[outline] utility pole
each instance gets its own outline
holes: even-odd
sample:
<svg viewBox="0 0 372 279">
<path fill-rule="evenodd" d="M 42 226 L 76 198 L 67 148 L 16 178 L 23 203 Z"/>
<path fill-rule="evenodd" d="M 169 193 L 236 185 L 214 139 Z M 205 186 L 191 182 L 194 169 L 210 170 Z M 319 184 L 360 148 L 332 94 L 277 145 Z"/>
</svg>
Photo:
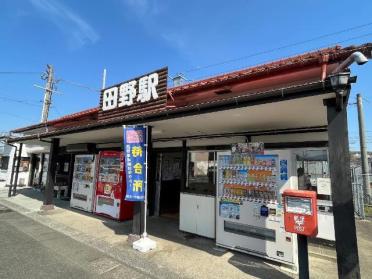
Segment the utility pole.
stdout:
<svg viewBox="0 0 372 279">
<path fill-rule="evenodd" d="M 361 153 L 362 169 L 363 183 L 364 201 L 368 204 L 370 203 L 371 195 L 370 183 L 369 176 L 369 170 L 367 152 L 367 148 L 365 138 L 365 131 L 364 114 L 363 109 L 362 98 L 360 94 L 357 94 L 357 105 L 358 111 L 359 133 L 360 145 Z"/>
<path fill-rule="evenodd" d="M 46 74 L 44 78 L 45 79 L 47 80 L 45 88 L 44 98 L 43 105 L 42 113 L 41 118 L 41 123 L 43 123 L 47 122 L 48 118 L 49 110 L 51 104 L 51 100 L 54 84 L 54 75 L 53 66 L 48 64 L 47 67 Z"/>
</svg>

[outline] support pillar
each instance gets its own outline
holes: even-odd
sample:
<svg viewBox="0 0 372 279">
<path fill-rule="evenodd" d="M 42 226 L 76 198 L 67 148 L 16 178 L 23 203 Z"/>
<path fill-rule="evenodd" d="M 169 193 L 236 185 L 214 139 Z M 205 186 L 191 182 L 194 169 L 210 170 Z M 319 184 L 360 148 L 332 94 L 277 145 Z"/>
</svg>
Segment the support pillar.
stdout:
<svg viewBox="0 0 372 279">
<path fill-rule="evenodd" d="M 29 175 L 28 180 L 28 185 L 30 186 L 34 186 L 34 178 L 35 174 L 36 164 L 37 159 L 36 154 L 31 154 L 30 159 Z"/>
<path fill-rule="evenodd" d="M 187 144 L 186 140 L 182 140 L 182 154 L 181 171 L 181 191 L 184 191 L 186 187 L 187 175 Z"/>
<path fill-rule="evenodd" d="M 327 107 L 329 153 L 329 163 L 332 195 L 336 244 L 338 275 L 340 279 L 353 278 L 360 279 L 360 269 L 359 265 L 357 241 L 353 202 L 353 197 L 350 172 L 350 160 L 348 136 L 347 115 L 346 107 L 341 108 L 337 107 L 335 99 L 324 100 Z"/>
<path fill-rule="evenodd" d="M 67 195 L 65 192 L 64 196 L 67 197 L 71 197 L 72 187 L 73 175 L 74 171 L 75 155 L 71 154 L 69 165 L 69 173 L 68 186 Z"/>
<path fill-rule="evenodd" d="M 16 146 L 14 146 L 14 151 L 12 164 L 11 171 L 11 176 L 8 192 L 8 197 L 11 197 L 13 184 L 14 178 L 15 167 L 17 155 L 18 147 Z"/>
<path fill-rule="evenodd" d="M 45 153 L 41 153 L 40 164 L 40 169 L 38 181 L 38 185 L 40 186 L 41 189 L 42 180 L 43 172 L 43 168 L 45 160 Z"/>
<path fill-rule="evenodd" d="M 11 195 L 15 196 L 16 195 L 16 191 L 18 182 L 18 177 L 19 173 L 20 163 L 22 156 L 22 151 L 23 143 L 20 143 L 18 151 L 16 167 L 15 175 L 15 179 L 13 187 L 13 194 Z"/>
<path fill-rule="evenodd" d="M 49 157 L 48 165 L 47 176 L 44 194 L 44 202 L 42 207 L 40 208 L 43 210 L 53 209 L 54 208 L 53 204 L 54 188 L 54 181 L 56 170 L 56 161 L 58 153 L 59 145 L 60 140 L 57 138 L 53 138 L 51 141 Z"/>
</svg>

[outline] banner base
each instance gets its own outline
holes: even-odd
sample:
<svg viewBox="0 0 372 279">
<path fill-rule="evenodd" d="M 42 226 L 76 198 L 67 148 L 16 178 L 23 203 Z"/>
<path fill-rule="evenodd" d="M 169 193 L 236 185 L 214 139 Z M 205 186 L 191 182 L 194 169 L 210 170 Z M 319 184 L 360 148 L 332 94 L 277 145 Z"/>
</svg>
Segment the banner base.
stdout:
<svg viewBox="0 0 372 279">
<path fill-rule="evenodd" d="M 142 238 L 134 242 L 133 243 L 133 249 L 137 250 L 141 252 L 145 253 L 156 248 L 156 242 L 152 240 L 146 236 L 144 237 L 140 237 Z"/>
</svg>

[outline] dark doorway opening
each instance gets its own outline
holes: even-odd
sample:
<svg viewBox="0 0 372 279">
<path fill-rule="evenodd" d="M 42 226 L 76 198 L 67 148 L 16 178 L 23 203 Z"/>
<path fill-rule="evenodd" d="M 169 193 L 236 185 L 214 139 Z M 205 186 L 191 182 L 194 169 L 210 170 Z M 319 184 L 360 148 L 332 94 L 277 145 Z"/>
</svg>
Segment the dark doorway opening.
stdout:
<svg viewBox="0 0 372 279">
<path fill-rule="evenodd" d="M 182 169 L 182 154 L 179 150 L 179 152 L 167 152 L 157 153 L 156 168 L 156 179 L 155 202 L 155 215 L 172 218 L 177 218 L 177 220 L 179 216 L 180 196 L 181 187 Z"/>
</svg>

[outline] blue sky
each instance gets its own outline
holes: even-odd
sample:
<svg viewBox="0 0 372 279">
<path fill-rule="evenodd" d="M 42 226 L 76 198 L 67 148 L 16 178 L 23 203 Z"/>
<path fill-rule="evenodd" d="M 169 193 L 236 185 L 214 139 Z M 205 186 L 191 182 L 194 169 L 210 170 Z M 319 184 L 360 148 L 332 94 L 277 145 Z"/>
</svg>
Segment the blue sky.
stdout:
<svg viewBox="0 0 372 279">
<path fill-rule="evenodd" d="M 21 74 L 0 74 L 1 131 L 7 131 L 13 128 L 39 122 L 41 111 L 42 90 L 34 86 L 45 84 L 39 77 L 48 62 L 55 67 L 56 77 L 61 80 L 57 85 L 59 93 L 54 95 L 50 119 L 98 105 L 99 96 L 97 92 L 73 85 L 67 81 L 83 84 L 96 89 L 100 88 L 103 68 L 107 68 L 107 84 L 113 84 L 167 65 L 171 75 L 181 72 L 192 80 L 281 58 L 341 42 L 344 46 L 372 41 L 371 1 L 359 1 L 359 9 L 354 9 L 349 1 L 259 1 L 237 0 L 233 1 L 119 0 L 93 1 L 54 0 L 2 0 L 0 11 L 0 72 L 33 72 Z M 370 85 L 372 66 L 371 62 L 361 67 L 352 66 L 353 74 L 358 75 L 358 83 L 353 88 L 350 102 L 354 102 L 356 93 L 362 93 L 365 99 L 364 106 L 369 149 L 372 149 L 372 101 Z M 349 108 L 349 122 L 350 142 L 353 149 L 358 148 L 358 135 L 356 106 L 352 104 Z M 367 26 L 289 47 L 282 47 L 364 24 Z M 212 67 L 205 66 L 242 57 L 246 58 Z M 266 54 L 250 56 L 255 53 L 279 48 Z"/>
</svg>

